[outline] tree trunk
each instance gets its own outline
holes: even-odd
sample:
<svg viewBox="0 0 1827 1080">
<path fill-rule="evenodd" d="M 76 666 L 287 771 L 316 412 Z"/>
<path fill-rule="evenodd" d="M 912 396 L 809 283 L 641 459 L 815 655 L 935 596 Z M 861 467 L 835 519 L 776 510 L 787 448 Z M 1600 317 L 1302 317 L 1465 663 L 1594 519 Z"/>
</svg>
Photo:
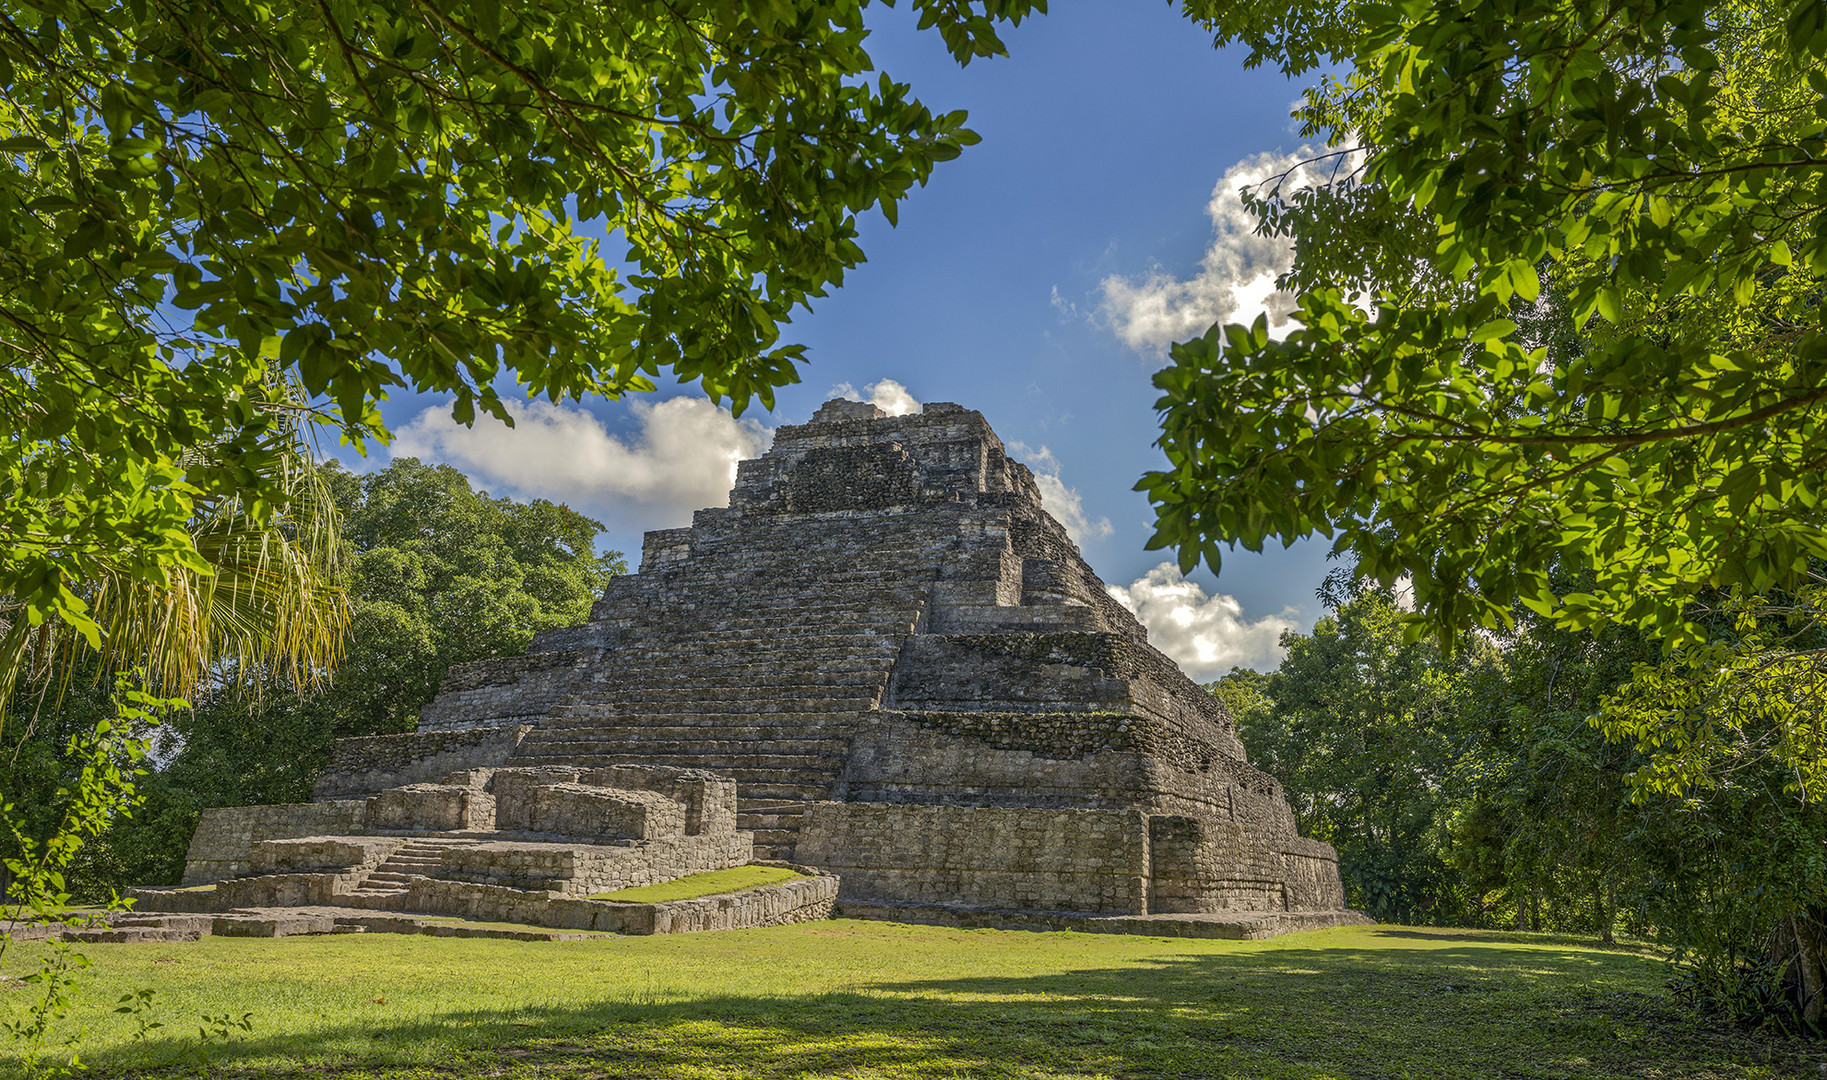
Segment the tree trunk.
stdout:
<svg viewBox="0 0 1827 1080">
<path fill-rule="evenodd" d="M 1827 1008 L 1827 958 L 1827 912 L 1811 908 L 1780 920 L 1772 939 L 1768 958 L 1773 968 L 1782 973 L 1785 988 L 1792 985 L 1796 994 L 1804 1022 L 1818 1031 Z"/>
<path fill-rule="evenodd" d="M 1614 944 L 1613 928 L 1616 920 L 1616 879 L 1607 874 L 1603 883 L 1603 895 L 1600 905 L 1601 942 L 1605 944 Z"/>
</svg>

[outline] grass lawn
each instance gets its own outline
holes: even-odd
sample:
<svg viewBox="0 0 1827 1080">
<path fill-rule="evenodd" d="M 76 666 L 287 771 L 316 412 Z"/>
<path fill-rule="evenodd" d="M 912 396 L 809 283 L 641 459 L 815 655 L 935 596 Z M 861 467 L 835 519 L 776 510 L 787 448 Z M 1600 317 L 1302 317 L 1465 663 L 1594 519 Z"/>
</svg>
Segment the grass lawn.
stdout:
<svg viewBox="0 0 1827 1080">
<path fill-rule="evenodd" d="M 659 884 L 631 888 L 591 895 L 587 899 L 644 904 L 661 903 L 743 891 L 778 884 L 806 876 L 797 871 L 784 867 L 746 865 L 722 870 L 689 875 Z"/>
<path fill-rule="evenodd" d="M 92 1075 L 290 1076 L 315 1080 L 391 1077 L 618 1078 L 907 1078 L 911 1080 L 1145 1078 L 1629 1077 L 1634 1078 L 1818 1077 L 1825 1055 L 1815 1045 L 1749 1037 L 1686 1015 L 1661 996 L 1665 967 L 1650 953 L 1547 936 L 1387 927 L 1321 930 L 1258 943 L 966 930 L 835 920 L 753 931 L 550 943 L 447 939 L 379 934 L 266 940 L 213 938 L 186 945 L 93 946 L 80 1011 Z M 148 986 L 163 1027 L 134 1044 L 128 1019 L 111 1011 L 118 996 Z M 252 1029 L 198 1038 L 199 1017 L 250 1013 Z M 17 1014 L 29 987 L 0 989 L 0 1020 Z M 13 946 L 11 974 L 25 974 L 36 948 Z"/>
</svg>

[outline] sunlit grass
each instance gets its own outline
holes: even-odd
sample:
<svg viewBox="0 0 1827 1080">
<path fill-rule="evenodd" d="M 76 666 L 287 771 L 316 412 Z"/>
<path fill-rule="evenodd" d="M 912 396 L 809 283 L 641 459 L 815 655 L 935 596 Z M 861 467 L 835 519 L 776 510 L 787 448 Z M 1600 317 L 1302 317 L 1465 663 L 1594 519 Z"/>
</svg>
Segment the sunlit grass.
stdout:
<svg viewBox="0 0 1827 1080">
<path fill-rule="evenodd" d="M 901 1080 L 1220 1077 L 1363 1078 L 1448 1076 L 1689 1078 L 1818 1076 L 1818 1057 L 1802 1043 L 1754 1040 L 1689 1017 L 1662 998 L 1663 963 L 1648 952 L 1515 934 L 1350 927 L 1254 942 L 961 930 L 839 920 L 756 931 L 547 943 L 368 935 L 278 939 L 211 939 L 184 945 L 95 946 L 79 1011 L 94 1075 L 200 1072 L 210 1076 L 406 1077 L 411 1076 L 774 1078 Z M 161 1029 L 133 1044 L 131 1019 L 111 1012 L 121 994 L 150 986 Z M 253 1032 L 199 1032 L 200 1018 L 250 1013 Z M 0 993 L 0 1019 L 18 1014 L 22 990 Z M 28 948 L 8 958 L 15 975 L 36 952 Z"/>
<path fill-rule="evenodd" d="M 666 882 L 591 895 L 587 899 L 642 904 L 661 903 L 736 892 L 778 884 L 806 876 L 790 868 L 760 865 L 747 865 L 721 870 L 689 875 Z"/>
</svg>

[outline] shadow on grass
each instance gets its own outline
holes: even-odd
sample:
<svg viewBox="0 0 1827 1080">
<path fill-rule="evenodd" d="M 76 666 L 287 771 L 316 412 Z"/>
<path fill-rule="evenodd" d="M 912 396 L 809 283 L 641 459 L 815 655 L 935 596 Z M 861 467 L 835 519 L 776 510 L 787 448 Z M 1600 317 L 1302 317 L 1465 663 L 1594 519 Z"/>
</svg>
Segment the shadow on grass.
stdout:
<svg viewBox="0 0 1827 1080">
<path fill-rule="evenodd" d="M 1662 956 L 1662 950 L 1647 941 L 1617 941 L 1607 944 L 1587 936 L 1567 934 L 1517 931 L 1513 932 L 1490 930 L 1462 931 L 1450 929 L 1415 928 L 1411 929 L 1394 926 L 1378 926 L 1375 932 L 1380 937 L 1396 939 L 1424 939 L 1434 941 L 1469 941 L 1536 946 L 1565 946 L 1597 951 Z"/>
<path fill-rule="evenodd" d="M 269 1034 L 206 1050 L 174 1037 L 93 1058 L 94 1075 L 393 1077 L 423 1076 L 763 1078 L 1112 1078 L 1226 1077 L 1379 1080 L 1413 1077 L 1815 1077 L 1824 1058 L 1809 1044 L 1746 1037 L 1699 1021 L 1647 993 L 1658 962 L 1641 956 L 1495 948 L 1469 942 L 1448 947 L 1286 948 L 1212 955 L 1174 955 L 1128 965 L 1041 975 L 883 981 L 845 992 L 784 996 L 726 995 L 676 1003 L 606 998 L 587 1006 L 455 1011 L 431 1020 L 342 1024 L 299 1035 Z"/>
</svg>

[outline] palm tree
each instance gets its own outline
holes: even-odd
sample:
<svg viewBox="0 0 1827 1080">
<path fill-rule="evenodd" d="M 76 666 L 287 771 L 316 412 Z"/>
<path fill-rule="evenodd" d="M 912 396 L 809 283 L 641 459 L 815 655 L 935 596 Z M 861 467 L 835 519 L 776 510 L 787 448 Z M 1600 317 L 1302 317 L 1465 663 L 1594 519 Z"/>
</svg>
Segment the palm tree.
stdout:
<svg viewBox="0 0 1827 1080">
<path fill-rule="evenodd" d="M 53 618 L 34 625 L 20 616 L 23 605 L 0 605 L 0 720 L 33 689 L 40 705 L 55 687 L 59 694 L 78 670 L 93 670 L 95 679 L 115 678 L 115 715 L 99 721 L 94 731 L 71 740 L 65 754 L 76 775 L 58 796 L 69 807 L 47 837 L 29 838 L 0 791 L 0 826 L 11 832 L 22 857 L 0 869 L 0 891 L 40 917 L 60 901 L 62 870 L 87 840 L 137 804 L 133 777 L 158 711 L 212 687 L 231 687 L 257 695 L 273 674 L 302 693 L 321 685 L 340 658 L 351 609 L 338 574 L 340 541 L 334 501 L 314 462 L 307 429 L 311 414 L 298 389 L 281 383 L 261 406 L 275 417 L 268 443 L 234 460 L 259 472 L 261 502 L 236 495 L 198 501 L 187 533 L 197 569 L 168 561 L 162 579 L 149 579 L 118 566 L 106 568 L 77 590 L 94 624 L 91 632 Z M 224 447 L 205 444 L 186 454 L 185 467 L 200 470 L 227 465 Z M 30 738 L 37 708 L 20 738 Z"/>
<path fill-rule="evenodd" d="M 52 620 L 33 626 L 0 603 L 0 717 L 4 717 L 21 685 L 54 686 L 93 658 L 102 674 L 136 669 L 140 686 L 155 697 L 189 699 L 206 686 L 230 683 L 258 692 L 264 672 L 276 672 L 302 692 L 320 685 L 341 657 L 350 604 L 338 579 L 340 542 L 335 504 L 316 466 L 306 426 L 309 413 L 295 389 L 281 385 L 266 404 L 277 420 L 269 444 L 239 461 L 255 460 L 265 489 L 280 494 L 262 505 L 235 495 L 198 502 L 189 531 L 190 543 L 206 570 L 168 564 L 162 581 L 134 575 L 122 569 L 107 569 L 79 590 L 100 633 L 93 642 L 72 626 Z M 205 444 L 187 455 L 186 466 L 201 469 L 223 465 L 221 447 Z"/>
</svg>

